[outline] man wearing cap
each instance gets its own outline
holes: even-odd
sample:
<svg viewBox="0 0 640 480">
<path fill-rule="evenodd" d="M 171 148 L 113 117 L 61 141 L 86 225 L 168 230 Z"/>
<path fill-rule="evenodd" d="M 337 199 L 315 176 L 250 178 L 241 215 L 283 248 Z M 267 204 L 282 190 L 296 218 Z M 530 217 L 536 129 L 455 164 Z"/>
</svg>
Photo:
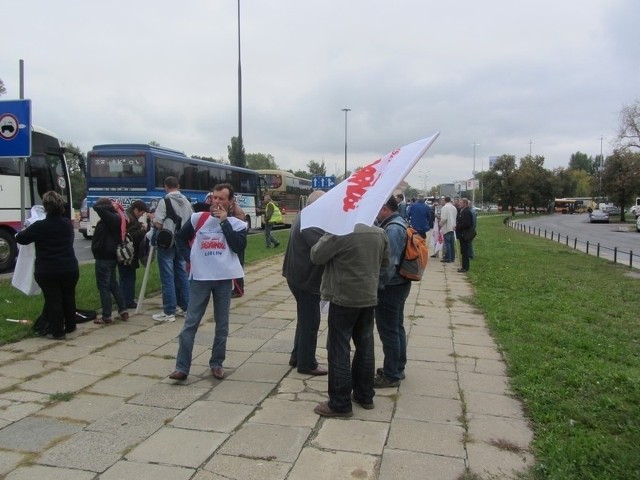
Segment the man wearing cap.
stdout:
<svg viewBox="0 0 640 480">
<path fill-rule="evenodd" d="M 134 309 L 138 306 L 135 299 L 136 271 L 140 264 L 140 247 L 146 234 L 145 224 L 140 223 L 140 218 L 150 210 L 148 206 L 143 200 L 136 200 L 126 209 L 127 223 L 126 230 L 132 239 L 134 247 L 134 259 L 130 265 L 125 265 L 118 263 L 119 283 L 127 308 Z"/>
</svg>

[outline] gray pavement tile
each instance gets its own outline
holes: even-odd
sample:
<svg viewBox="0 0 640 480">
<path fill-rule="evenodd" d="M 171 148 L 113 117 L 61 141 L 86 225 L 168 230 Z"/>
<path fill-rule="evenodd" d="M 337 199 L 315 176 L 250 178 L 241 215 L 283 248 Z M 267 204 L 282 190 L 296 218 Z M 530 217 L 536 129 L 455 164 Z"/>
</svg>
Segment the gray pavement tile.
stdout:
<svg viewBox="0 0 640 480">
<path fill-rule="evenodd" d="M 483 442 L 489 444 L 502 443 L 516 446 L 523 450 L 528 450 L 533 438 L 533 433 L 528 423 L 525 419 L 504 417 L 500 417 L 478 414 L 468 414 L 468 431 L 472 442 Z"/>
<path fill-rule="evenodd" d="M 49 401 L 49 395 L 44 393 L 35 392 L 19 390 L 20 389 L 15 389 L 6 391 L 0 395 L 0 399 L 27 403 L 31 402 L 36 403 L 45 403 Z"/>
<path fill-rule="evenodd" d="M 0 364 L 6 364 L 11 362 L 12 363 L 24 358 L 24 354 L 21 352 L 16 352 L 8 349 L 8 345 L 0 346 Z"/>
<path fill-rule="evenodd" d="M 238 338 L 253 338 L 265 340 L 265 341 L 271 339 L 276 333 L 277 335 L 278 330 L 266 328 L 253 327 L 245 325 L 241 328 L 235 331 L 231 336 Z"/>
<path fill-rule="evenodd" d="M 421 322 L 410 327 L 409 332 L 409 343 L 413 344 L 415 337 L 427 337 L 442 338 L 451 339 L 452 335 L 452 329 L 448 325 L 448 321 L 446 325 L 436 327 L 424 325 Z"/>
<path fill-rule="evenodd" d="M 519 453 L 514 453 L 510 451 L 504 450 L 482 443 L 469 443 L 467 446 L 468 460 L 470 471 L 484 477 L 506 479 L 518 479 L 518 472 L 523 472 L 533 466 L 534 460 L 530 454 L 525 452 Z"/>
<path fill-rule="evenodd" d="M 496 344 L 494 339 L 489 332 L 487 328 L 483 326 L 484 327 L 457 327 L 452 330 L 455 343 L 459 344 L 481 346 L 496 348 Z"/>
<path fill-rule="evenodd" d="M 340 419 L 334 419 L 328 418 L 322 420 L 319 430 L 315 438 L 311 441 L 311 445 L 323 450 L 341 451 L 345 451 L 375 455 L 381 455 L 383 451 L 389 432 L 389 423 L 382 422 L 354 420 L 344 421 Z"/>
<path fill-rule="evenodd" d="M 488 359 L 498 361 L 502 361 L 503 359 L 502 355 L 493 347 L 456 344 L 455 349 L 456 353 L 458 356 L 475 358 L 480 359 Z"/>
<path fill-rule="evenodd" d="M 227 343 L 227 351 L 238 351 L 253 352 L 261 348 L 265 343 L 264 339 L 249 338 L 233 337 L 229 336 Z"/>
<path fill-rule="evenodd" d="M 37 460 L 37 464 L 90 471 L 99 473 L 104 471 L 119 460 L 130 447 L 142 441 L 143 437 L 136 436 L 124 437 L 112 433 L 83 431 L 78 433 L 67 440 L 43 452 Z"/>
<path fill-rule="evenodd" d="M 379 479 L 390 480 L 404 480 L 415 478 L 416 472 L 428 472 L 428 477 L 424 478 L 443 480 L 457 480 L 462 479 L 466 469 L 464 459 L 460 458 L 451 457 L 385 448 L 380 468 Z"/>
<path fill-rule="evenodd" d="M 95 473 L 93 472 L 63 468 L 59 468 L 39 465 L 30 465 L 21 467 L 8 474 L 5 480 L 89 480 L 93 480 L 95 477 Z"/>
<path fill-rule="evenodd" d="M 306 388 L 305 382 L 303 378 L 293 378 L 290 374 L 278 384 L 277 392 L 280 396 L 280 394 L 285 394 L 289 393 L 294 394 L 305 392 Z"/>
<path fill-rule="evenodd" d="M 129 404 L 133 404 L 175 409 L 181 410 L 187 407 L 210 391 L 210 388 L 206 388 L 191 386 L 187 388 L 178 388 L 174 385 L 167 383 L 158 383 L 150 387 L 143 392 L 128 401 Z"/>
<path fill-rule="evenodd" d="M 410 345 L 407 349 L 407 356 L 408 360 L 416 360 L 448 364 L 453 364 L 455 360 L 452 349 L 446 349 L 426 348 L 416 347 Z"/>
<path fill-rule="evenodd" d="M 457 360 L 459 372 L 471 372 L 502 376 L 507 376 L 506 365 L 503 360 L 479 359 L 467 357 L 459 357 Z"/>
<path fill-rule="evenodd" d="M 343 451 L 334 452 L 322 451 L 315 448 L 306 447 L 302 452 L 298 460 L 291 471 L 288 480 L 353 480 L 354 478 L 367 479 L 372 479 L 377 478 L 376 469 L 378 458 L 371 455 Z"/>
<path fill-rule="evenodd" d="M 69 401 L 61 401 L 41 410 L 38 415 L 89 423 L 120 407 L 123 403 L 123 399 L 119 397 L 103 395 L 96 395 L 81 393 L 76 395 Z"/>
<path fill-rule="evenodd" d="M 231 479 L 236 480 L 284 480 L 292 466 L 290 463 L 285 463 L 272 460 L 257 460 L 235 456 L 216 454 L 203 468 L 203 470 L 196 475 L 193 480 Z"/>
<path fill-rule="evenodd" d="M 434 422 L 453 425 L 461 425 L 460 417 L 462 414 L 462 405 L 460 400 L 448 399 L 434 397 L 404 394 L 400 394 L 396 402 L 396 407 L 395 418 L 411 420 Z"/>
<path fill-rule="evenodd" d="M 264 363 L 280 365 L 288 363 L 290 357 L 290 353 L 280 352 L 264 352 L 260 351 L 254 353 L 249 357 L 253 363 Z"/>
<path fill-rule="evenodd" d="M 19 360 L 0 366 L 0 376 L 3 376 L 18 379 L 24 379 L 36 375 L 40 375 L 44 372 L 61 368 L 61 362 L 51 362 L 43 360 L 37 360 L 29 358 Z"/>
<path fill-rule="evenodd" d="M 116 410 L 109 413 L 99 419 L 85 428 L 89 431 L 109 433 L 115 435 L 121 436 L 125 438 L 137 436 L 143 438 L 151 434 L 170 421 L 179 413 L 179 410 L 172 409 L 131 405 L 125 404 Z"/>
<path fill-rule="evenodd" d="M 45 373 L 42 377 L 21 383 L 21 389 L 50 394 L 61 392 L 76 392 L 83 389 L 99 380 L 97 376 L 80 373 L 61 371 L 54 371 L 50 373 Z"/>
<path fill-rule="evenodd" d="M 228 379 L 220 383 L 201 399 L 206 400 L 212 400 L 231 403 L 239 403 L 249 405 L 257 405 L 272 392 L 278 383 L 252 382 L 240 381 L 233 379 Z"/>
<path fill-rule="evenodd" d="M 224 363 L 224 367 L 233 369 L 239 367 L 251 357 L 251 352 L 239 351 L 233 351 L 227 350 Z M 211 350 L 210 347 L 192 360 L 192 365 L 199 365 L 204 366 L 209 370 L 209 362 L 211 358 Z"/>
<path fill-rule="evenodd" d="M 249 360 L 235 370 L 233 374 L 234 380 L 254 381 L 270 383 L 274 383 L 278 382 L 286 375 L 290 368 L 289 365 L 275 365 L 269 364 L 253 363 Z"/>
<path fill-rule="evenodd" d="M 138 343 L 130 339 L 126 339 L 115 344 L 109 343 L 105 343 L 106 347 L 100 349 L 99 353 L 104 356 L 125 359 L 134 360 L 138 359 L 141 355 L 146 354 L 156 349 L 156 345 Z"/>
<path fill-rule="evenodd" d="M 147 330 L 143 331 L 131 336 L 130 339 L 135 342 L 141 344 L 148 345 L 161 346 L 172 341 L 176 336 L 173 331 L 156 329 L 157 330 Z"/>
<path fill-rule="evenodd" d="M 33 417 L 28 417 L 20 420 L 0 430 L 0 447 L 9 450 L 17 450 L 31 452 L 40 452 L 49 444 L 61 438 L 82 430 L 83 425 L 79 423 L 74 423 L 51 418 Z"/>
<path fill-rule="evenodd" d="M 165 377 L 168 373 L 172 372 L 175 364 L 175 359 L 171 358 L 163 358 L 147 355 L 145 355 L 131 362 L 121 369 L 122 373 L 126 374 L 146 376 L 161 378 Z"/>
<path fill-rule="evenodd" d="M 307 440 L 311 432 L 311 428 L 297 427 L 288 427 L 273 425 L 266 425 L 254 423 L 245 423 L 222 447 L 219 453 L 266 460 L 271 459 L 291 463 L 296 461 L 304 444 Z"/>
<path fill-rule="evenodd" d="M 464 393 L 468 413 L 475 413 L 516 418 L 523 418 L 523 411 L 521 403 L 517 399 L 503 395 L 498 395 L 490 393 L 468 391 Z"/>
<path fill-rule="evenodd" d="M 314 428 L 318 421 L 318 415 L 312 411 L 317 403 L 301 401 L 289 401 L 278 398 L 266 398 L 260 405 L 253 416 L 249 420 L 249 422 L 278 425 L 307 427 Z"/>
<path fill-rule="evenodd" d="M 75 345 L 68 340 L 64 342 L 57 343 L 55 347 L 32 354 L 31 359 L 48 362 L 63 363 L 69 363 L 85 357 L 88 353 L 92 351 L 93 347 L 81 346 Z"/>
<path fill-rule="evenodd" d="M 400 391 L 402 395 L 419 395 L 437 397 L 449 399 L 459 399 L 460 397 L 458 381 L 455 379 L 454 372 L 438 370 L 431 370 L 426 367 L 422 368 L 416 366 L 417 362 L 411 362 L 407 367 L 406 374 L 407 378 L 401 382 Z"/>
<path fill-rule="evenodd" d="M 16 468 L 26 457 L 26 455 L 17 452 L 3 451 L 0 457 L 0 476 L 2 476 L 16 469 Z"/>
<path fill-rule="evenodd" d="M 100 476 L 100 480 L 121 480 L 125 479 L 154 480 L 187 480 L 191 479 L 194 473 L 194 469 L 181 467 L 165 465 L 160 465 L 145 463 L 140 463 L 133 461 L 118 461 Z"/>
<path fill-rule="evenodd" d="M 451 337 L 439 337 L 429 336 L 411 335 L 411 348 L 429 348 L 434 349 L 445 350 L 451 353 L 454 351 L 454 345 Z"/>
<path fill-rule="evenodd" d="M 19 354 L 32 353 L 56 346 L 51 341 L 37 337 L 20 340 L 20 342 L 9 344 L 2 346 L 1 349 L 5 354 Z"/>
<path fill-rule="evenodd" d="M 237 313 L 232 310 L 230 314 L 230 325 L 237 324 L 247 324 L 258 318 L 254 315 L 250 314 L 245 314 Z"/>
<path fill-rule="evenodd" d="M 227 433 L 234 431 L 239 426 L 253 413 L 255 407 L 251 405 L 237 404 L 217 401 L 213 400 L 209 401 L 202 400 L 194 403 L 177 415 L 171 423 L 172 426 L 187 429 Z"/>
<path fill-rule="evenodd" d="M 21 379 L 15 378 L 3 376 L 4 377 L 0 377 L 0 391 L 3 390 L 10 389 L 22 383 L 24 381 Z"/>
<path fill-rule="evenodd" d="M 480 373 L 466 372 L 460 372 L 459 379 L 460 387 L 465 391 L 473 391 L 497 394 L 500 395 L 510 395 L 509 381 L 508 377 L 500 375 L 489 375 Z"/>
<path fill-rule="evenodd" d="M 10 422 L 14 422 L 29 416 L 41 410 L 45 407 L 45 403 L 10 401 L 9 404 L 0 409 L 0 419 Z"/>
<path fill-rule="evenodd" d="M 87 389 L 87 392 L 98 394 L 104 394 L 128 398 L 143 392 L 148 388 L 157 383 L 158 379 L 135 375 L 128 375 L 119 373 L 106 378 L 97 382 Z"/>
<path fill-rule="evenodd" d="M 148 438 L 126 455 L 127 460 L 145 463 L 159 463 L 187 467 L 196 468 L 206 461 L 227 438 L 227 434 L 168 427 L 163 427 Z"/>
<path fill-rule="evenodd" d="M 466 455 L 463 440 L 464 430 L 462 426 L 451 424 L 447 425 L 439 423 L 413 421 L 400 418 L 394 418 L 391 423 L 390 433 L 387 443 L 387 447 L 401 450 L 412 451 L 437 455 L 457 457 L 464 459 Z"/>
<path fill-rule="evenodd" d="M 270 340 L 264 343 L 263 347 L 260 347 L 260 351 L 271 352 L 290 353 L 293 345 L 294 330 L 292 329 L 286 333 L 285 332 L 286 337 L 282 338 L 278 335 Z"/>
<path fill-rule="evenodd" d="M 287 327 L 291 324 L 291 320 L 279 318 L 259 317 L 254 320 L 248 324 L 249 327 L 256 328 L 267 328 L 271 329 L 280 330 Z"/>
<path fill-rule="evenodd" d="M 92 354 L 81 358 L 64 367 L 65 371 L 76 373 L 82 373 L 90 375 L 103 376 L 109 375 L 119 370 L 133 360 L 109 357 L 98 354 Z"/>
</svg>

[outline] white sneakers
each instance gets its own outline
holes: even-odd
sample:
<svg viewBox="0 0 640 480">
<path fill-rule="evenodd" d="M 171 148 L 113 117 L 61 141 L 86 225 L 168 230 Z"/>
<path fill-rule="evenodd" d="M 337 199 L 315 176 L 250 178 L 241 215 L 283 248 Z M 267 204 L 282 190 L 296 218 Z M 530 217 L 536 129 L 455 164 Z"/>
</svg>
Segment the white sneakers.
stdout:
<svg viewBox="0 0 640 480">
<path fill-rule="evenodd" d="M 153 320 L 160 322 L 166 322 L 170 323 L 175 321 L 175 315 L 170 315 L 166 314 L 163 312 L 159 313 L 152 316 Z"/>
<path fill-rule="evenodd" d="M 155 313 L 152 317 L 155 321 L 162 322 L 173 322 L 175 321 L 175 317 L 178 316 L 184 317 L 186 313 L 182 308 L 178 307 L 177 307 L 174 315 L 167 314 L 163 312 L 156 314 Z"/>
</svg>

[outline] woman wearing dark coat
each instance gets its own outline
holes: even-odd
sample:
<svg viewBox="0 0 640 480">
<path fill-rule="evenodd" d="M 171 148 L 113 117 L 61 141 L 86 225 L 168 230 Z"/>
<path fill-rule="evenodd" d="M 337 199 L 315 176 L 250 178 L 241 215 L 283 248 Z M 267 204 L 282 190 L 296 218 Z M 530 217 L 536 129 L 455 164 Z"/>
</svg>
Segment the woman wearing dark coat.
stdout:
<svg viewBox="0 0 640 480">
<path fill-rule="evenodd" d="M 34 277 L 41 289 L 44 297 L 44 304 L 41 320 L 43 324 L 48 326 L 42 333 L 46 333 L 46 337 L 50 339 L 61 340 L 66 338 L 66 333 L 72 333 L 76 328 L 75 315 L 76 311 L 75 290 L 79 277 L 79 271 L 78 262 L 73 248 L 75 235 L 72 221 L 63 215 L 66 207 L 63 197 L 54 191 L 48 191 L 43 196 L 43 206 L 46 213 L 46 218 L 34 223 L 16 235 L 16 242 L 23 245 L 35 243 L 35 250 L 36 254 L 34 272 Z"/>
</svg>

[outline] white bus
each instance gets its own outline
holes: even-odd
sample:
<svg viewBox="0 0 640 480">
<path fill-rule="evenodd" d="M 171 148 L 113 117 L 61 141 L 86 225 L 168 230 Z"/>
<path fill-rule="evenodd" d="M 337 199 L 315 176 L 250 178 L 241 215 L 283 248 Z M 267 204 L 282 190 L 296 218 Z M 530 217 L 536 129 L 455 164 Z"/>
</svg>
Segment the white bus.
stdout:
<svg viewBox="0 0 640 480">
<path fill-rule="evenodd" d="M 63 196 L 67 206 L 66 215 L 72 219 L 72 199 L 71 188 L 68 170 L 63 148 L 55 133 L 33 125 L 31 134 L 32 154 L 26 161 L 25 168 L 25 219 L 29 216 L 31 207 L 38 204 L 42 204 L 42 196 L 45 192 L 53 190 Z M 20 159 L 16 158 L 0 158 L 0 273 L 13 268 L 16 260 L 18 249 L 14 238 L 16 233 L 21 230 L 21 216 Z"/>
</svg>

